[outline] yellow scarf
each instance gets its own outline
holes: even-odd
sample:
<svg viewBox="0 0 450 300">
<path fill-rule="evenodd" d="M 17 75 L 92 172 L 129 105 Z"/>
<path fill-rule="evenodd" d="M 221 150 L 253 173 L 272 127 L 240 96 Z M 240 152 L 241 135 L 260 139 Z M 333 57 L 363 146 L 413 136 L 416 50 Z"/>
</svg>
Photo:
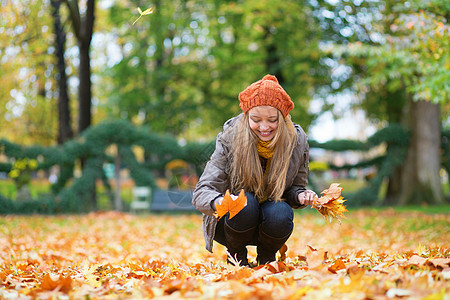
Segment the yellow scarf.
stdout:
<svg viewBox="0 0 450 300">
<path fill-rule="evenodd" d="M 259 155 L 264 158 L 267 159 L 267 162 L 265 167 L 264 176 L 266 176 L 268 170 L 271 162 L 271 159 L 274 154 L 274 149 L 269 148 L 270 141 L 265 141 L 259 140 L 257 146 L 257 150 Z M 265 197 L 263 199 L 259 199 L 259 202 L 262 203 L 266 201 L 267 200 L 267 196 L 263 196 Z"/>
<path fill-rule="evenodd" d="M 270 141 L 265 141 L 259 140 L 257 146 L 257 150 L 259 155 L 264 158 L 266 159 L 270 159 L 273 155 L 274 153 L 274 149 L 269 148 Z"/>
</svg>

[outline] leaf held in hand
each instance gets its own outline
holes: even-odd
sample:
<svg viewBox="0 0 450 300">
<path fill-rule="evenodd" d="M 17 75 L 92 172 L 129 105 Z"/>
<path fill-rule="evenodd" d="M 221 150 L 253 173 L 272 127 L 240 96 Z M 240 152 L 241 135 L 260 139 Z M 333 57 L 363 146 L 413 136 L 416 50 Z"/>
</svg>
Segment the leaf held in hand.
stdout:
<svg viewBox="0 0 450 300">
<path fill-rule="evenodd" d="M 343 204 L 346 200 L 340 195 L 343 189 L 341 186 L 340 188 L 338 183 L 332 183 L 329 188 L 324 190 L 321 194 L 322 196 L 314 201 L 313 207 L 323 216 L 328 219 L 336 219 L 340 222 L 340 217 L 345 218 L 344 213 L 348 211 Z"/>
<path fill-rule="evenodd" d="M 241 191 L 237 197 L 231 195 L 228 189 L 225 194 L 224 198 L 221 204 L 217 204 L 216 207 L 216 217 L 220 218 L 224 216 L 225 214 L 229 212 L 230 214 L 229 219 L 233 218 L 236 214 L 240 212 L 247 204 L 247 199 L 245 195 L 244 190 L 241 190 Z"/>
</svg>

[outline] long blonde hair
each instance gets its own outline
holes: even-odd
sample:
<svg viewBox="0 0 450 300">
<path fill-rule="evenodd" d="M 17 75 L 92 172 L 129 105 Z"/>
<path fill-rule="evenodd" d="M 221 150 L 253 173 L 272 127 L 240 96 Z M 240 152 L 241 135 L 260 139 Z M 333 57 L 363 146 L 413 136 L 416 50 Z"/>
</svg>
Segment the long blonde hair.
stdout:
<svg viewBox="0 0 450 300">
<path fill-rule="evenodd" d="M 278 110 L 278 125 L 276 133 L 268 147 L 274 149 L 274 154 L 269 164 L 267 164 L 268 169 L 263 173 L 259 156 L 257 149 L 258 137 L 251 129 L 249 123 L 249 116 L 247 112 L 233 128 L 233 136 L 230 154 L 230 180 L 232 193 L 236 194 L 242 189 L 249 192 L 253 192 L 259 200 L 268 199 L 277 201 L 281 199 L 285 189 L 286 177 L 292 152 L 297 142 L 297 135 L 289 114 L 285 119 Z"/>
</svg>

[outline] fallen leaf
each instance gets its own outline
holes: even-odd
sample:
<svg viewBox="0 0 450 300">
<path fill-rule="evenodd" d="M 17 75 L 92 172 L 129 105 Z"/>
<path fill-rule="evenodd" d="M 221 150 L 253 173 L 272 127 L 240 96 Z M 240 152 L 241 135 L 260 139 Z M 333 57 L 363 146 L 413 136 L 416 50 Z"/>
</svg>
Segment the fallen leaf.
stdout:
<svg viewBox="0 0 450 300">
<path fill-rule="evenodd" d="M 440 269 L 444 269 L 450 266 L 450 259 L 448 258 L 434 258 L 428 260 L 428 264 L 433 266 L 436 268 Z"/>
<path fill-rule="evenodd" d="M 72 278 L 69 276 L 65 277 L 62 275 L 58 276 L 60 277 L 54 280 L 49 273 L 48 273 L 44 275 L 44 276 L 41 283 L 41 290 L 44 291 L 49 291 L 57 289 L 65 293 L 69 292 L 72 288 Z"/>
<path fill-rule="evenodd" d="M 320 249 L 316 249 L 310 246 L 310 245 L 306 245 L 308 246 L 308 253 L 306 254 L 307 260 L 308 269 L 320 269 L 323 267 L 323 263 L 327 260 L 328 256 L 328 251 L 327 251 Z"/>
<path fill-rule="evenodd" d="M 273 273 L 278 273 L 291 270 L 287 267 L 285 263 L 281 262 L 273 261 L 263 266 Z"/>
<path fill-rule="evenodd" d="M 388 298 L 401 297 L 411 296 L 413 293 L 409 290 L 397 288 L 392 288 L 387 291 L 386 295 Z"/>
<path fill-rule="evenodd" d="M 156 298 L 187 299 L 214 298 L 241 299 L 328 299 L 332 297 L 342 299 L 389 299 L 388 295 L 396 299 L 443 299 L 448 292 L 450 250 L 447 242 L 450 238 L 447 225 L 450 221 L 449 213 L 427 214 L 416 211 L 400 212 L 389 210 L 358 209 L 349 213 L 350 221 L 334 227 L 317 221 L 318 216 L 313 214 L 295 214 L 295 226 L 288 242 L 289 251 L 285 252 L 286 260 L 252 268 L 227 264 L 223 248 L 215 248 L 213 253 L 204 250 L 201 214 L 178 214 L 174 215 L 152 214 L 147 216 L 109 213 L 94 213 L 86 215 L 40 216 L 0 216 L 0 299 L 69 299 Z M 257 254 L 257 247 L 248 246 L 248 257 L 253 260 Z"/>
<path fill-rule="evenodd" d="M 286 257 L 286 253 L 288 249 L 287 245 L 286 244 L 282 244 L 284 245 L 280 248 L 279 252 L 280 254 L 280 261 L 285 261 Z"/>
<path fill-rule="evenodd" d="M 229 212 L 230 214 L 229 219 L 231 219 L 244 208 L 247 204 L 247 198 L 245 195 L 244 189 L 243 191 L 242 189 L 237 198 L 236 198 L 230 194 L 229 190 L 227 190 L 223 199 L 222 203 L 216 205 L 216 217 L 220 219 L 222 217 Z"/>
<path fill-rule="evenodd" d="M 408 262 L 410 265 L 414 265 L 421 266 L 425 264 L 427 260 L 427 259 L 417 255 L 413 255 L 409 260 Z"/>
<path fill-rule="evenodd" d="M 337 274 L 335 273 L 339 270 L 346 269 L 346 265 L 345 264 L 342 260 L 338 259 L 334 262 L 334 264 L 329 267 L 328 270 L 332 273 Z"/>
</svg>

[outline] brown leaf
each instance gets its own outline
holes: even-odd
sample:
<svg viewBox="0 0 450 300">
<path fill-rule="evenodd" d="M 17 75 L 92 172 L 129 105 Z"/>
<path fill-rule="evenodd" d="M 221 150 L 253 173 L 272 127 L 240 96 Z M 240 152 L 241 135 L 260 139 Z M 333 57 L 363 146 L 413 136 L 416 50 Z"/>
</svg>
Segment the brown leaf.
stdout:
<svg viewBox="0 0 450 300">
<path fill-rule="evenodd" d="M 322 268 L 325 261 L 328 257 L 328 251 L 323 250 L 321 249 L 317 250 L 312 247 L 308 245 L 309 250 L 307 256 L 306 254 L 307 260 L 307 264 L 309 269 L 315 269 Z"/>
<path fill-rule="evenodd" d="M 288 249 L 287 245 L 286 244 L 282 244 L 284 245 L 280 248 L 279 252 L 280 254 L 280 261 L 285 261 L 286 257 L 286 253 Z"/>
<path fill-rule="evenodd" d="M 435 258 L 433 259 L 429 259 L 428 261 L 428 265 L 434 266 L 436 268 L 440 269 L 444 269 L 450 266 L 450 259 L 448 258 Z"/>
<path fill-rule="evenodd" d="M 415 265 L 420 266 L 424 265 L 427 260 L 427 259 L 417 255 L 413 255 L 409 260 L 408 263 L 411 265 Z"/>
<path fill-rule="evenodd" d="M 361 268 L 356 262 L 352 262 L 346 265 L 347 273 L 347 274 L 352 275 L 357 275 L 365 272 L 365 269 Z"/>
<path fill-rule="evenodd" d="M 265 265 L 265 269 L 266 268 L 273 273 L 278 273 L 291 270 L 286 265 L 284 262 L 280 262 L 274 261 Z"/>
<path fill-rule="evenodd" d="M 246 282 L 249 283 L 255 282 L 255 281 L 260 279 L 267 275 L 272 274 L 272 272 L 268 269 L 263 266 L 258 267 L 260 268 L 254 268 L 256 269 L 251 276 L 246 279 Z"/>
<path fill-rule="evenodd" d="M 324 204 L 332 200 L 339 198 L 343 189 L 341 186 L 340 188 L 338 183 L 332 183 L 328 189 L 323 190 L 321 194 L 324 195 L 318 199 L 321 204 Z"/>
<path fill-rule="evenodd" d="M 216 217 L 220 218 L 224 216 L 225 214 L 229 212 L 230 214 L 229 219 L 231 219 L 244 208 L 247 204 L 247 199 L 245 195 L 244 190 L 241 190 L 239 196 L 235 199 L 232 198 L 230 193 L 229 190 L 227 190 L 223 199 L 222 203 L 216 205 Z"/>
</svg>

